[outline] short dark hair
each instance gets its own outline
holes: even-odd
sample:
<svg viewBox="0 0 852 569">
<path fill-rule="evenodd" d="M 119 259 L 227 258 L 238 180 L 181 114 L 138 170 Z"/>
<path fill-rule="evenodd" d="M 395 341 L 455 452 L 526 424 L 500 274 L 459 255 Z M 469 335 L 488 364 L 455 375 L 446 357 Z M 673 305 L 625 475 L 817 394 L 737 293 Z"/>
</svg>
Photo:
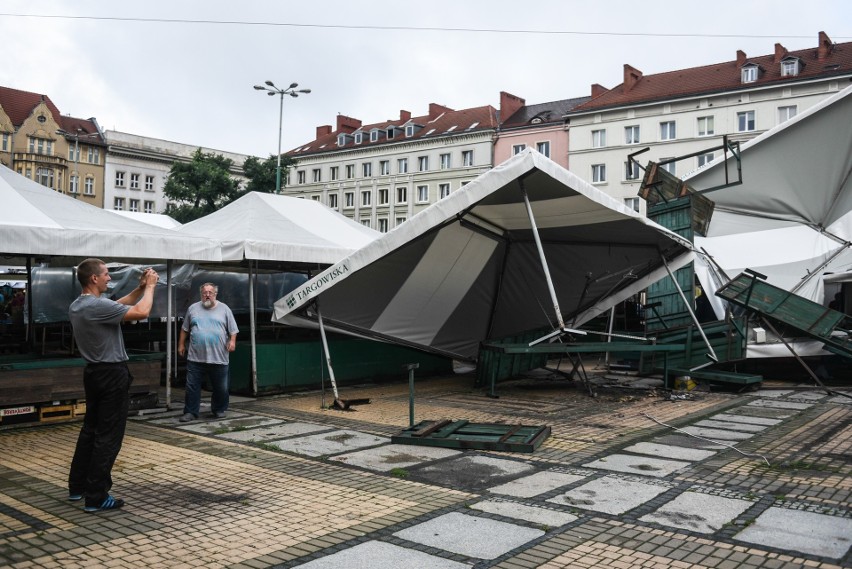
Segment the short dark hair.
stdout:
<svg viewBox="0 0 852 569">
<path fill-rule="evenodd" d="M 83 289 L 91 283 L 91 277 L 94 275 L 99 275 L 101 272 L 101 267 L 106 265 L 102 260 L 95 258 L 88 258 L 80 263 L 77 267 L 77 278 Z"/>
</svg>

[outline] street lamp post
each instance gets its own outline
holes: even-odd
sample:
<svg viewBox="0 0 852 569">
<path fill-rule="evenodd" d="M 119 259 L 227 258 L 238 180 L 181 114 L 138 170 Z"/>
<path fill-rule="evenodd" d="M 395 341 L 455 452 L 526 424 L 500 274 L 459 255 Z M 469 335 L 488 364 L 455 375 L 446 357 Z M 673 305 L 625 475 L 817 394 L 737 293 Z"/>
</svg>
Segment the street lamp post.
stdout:
<svg viewBox="0 0 852 569">
<path fill-rule="evenodd" d="M 74 151 L 75 159 L 74 163 L 75 165 L 74 170 L 76 177 L 76 184 L 75 191 L 73 192 L 73 196 L 76 200 L 80 192 L 79 181 L 80 183 L 79 162 L 79 140 L 82 130 L 78 127 L 74 133 L 75 144 Z M 58 129 L 55 133 L 65 136 L 73 135 L 72 134 L 62 129 Z M 97 136 L 93 133 L 89 134 L 85 134 L 82 136 Z M 69 192 L 71 187 L 71 176 L 69 176 Z"/>
<path fill-rule="evenodd" d="M 307 94 L 311 93 L 311 89 L 298 89 L 298 83 L 292 82 L 288 88 L 284 89 L 276 87 L 272 81 L 267 80 L 264 85 L 255 85 L 253 89 L 261 91 L 266 91 L 269 96 L 280 95 L 279 124 L 278 151 L 277 157 L 275 194 L 281 194 L 281 147 L 283 119 L 283 100 L 285 94 L 295 98 L 302 94 Z"/>
</svg>

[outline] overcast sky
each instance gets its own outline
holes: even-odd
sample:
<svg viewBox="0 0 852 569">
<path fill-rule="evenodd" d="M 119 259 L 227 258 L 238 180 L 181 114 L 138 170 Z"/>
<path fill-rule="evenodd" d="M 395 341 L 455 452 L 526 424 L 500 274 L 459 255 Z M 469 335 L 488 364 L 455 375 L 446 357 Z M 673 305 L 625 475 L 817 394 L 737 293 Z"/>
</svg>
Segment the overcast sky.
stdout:
<svg viewBox="0 0 852 569">
<path fill-rule="evenodd" d="M 648 74 L 733 60 L 739 48 L 751 56 L 771 54 L 777 41 L 790 50 L 815 47 L 819 30 L 838 43 L 852 41 L 852 1 L 825 0 L 812 4 L 782 0 L 647 1 L 497 0 L 319 0 L 295 2 L 280 0 L 146 0 L 142 2 L 107 0 L 3 0 L 0 4 L 0 35 L 4 44 L 0 80 L 3 86 L 49 95 L 64 115 L 96 118 L 103 128 L 227 151 L 266 157 L 277 152 L 279 100 L 251 88 L 268 79 L 284 87 L 295 81 L 313 93 L 284 100 L 282 149 L 287 151 L 313 139 L 317 125 L 334 125 L 339 112 L 369 123 L 398 118 L 400 109 L 426 115 L 430 101 L 458 109 L 490 104 L 498 108 L 501 89 L 521 97 L 531 104 L 588 95 L 593 82 L 609 88 L 620 83 L 625 62 Z"/>
</svg>

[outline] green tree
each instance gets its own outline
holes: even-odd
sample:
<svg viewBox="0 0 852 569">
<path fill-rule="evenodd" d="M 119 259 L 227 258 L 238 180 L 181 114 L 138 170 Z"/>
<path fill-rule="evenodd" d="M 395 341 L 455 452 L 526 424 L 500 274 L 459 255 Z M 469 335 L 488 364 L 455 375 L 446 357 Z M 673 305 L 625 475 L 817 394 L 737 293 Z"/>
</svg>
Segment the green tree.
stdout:
<svg viewBox="0 0 852 569">
<path fill-rule="evenodd" d="M 248 157 L 244 163 L 243 168 L 245 176 L 249 180 L 244 191 L 249 192 L 253 191 L 267 193 L 275 193 L 277 161 L 277 156 L 271 155 L 266 159 L 261 161 L 258 157 Z M 291 158 L 283 155 L 281 158 L 282 182 L 282 187 L 287 187 L 287 176 L 288 168 L 294 166 L 296 162 Z"/>
<path fill-rule="evenodd" d="M 178 221 L 184 223 L 197 219 L 215 211 L 241 196 L 240 183 L 231 176 L 230 171 L 233 165 L 233 161 L 221 155 L 203 153 L 200 148 L 194 153 L 191 162 L 176 162 L 172 165 L 167 182 L 164 187 L 164 193 L 170 204 L 165 212 Z"/>
</svg>

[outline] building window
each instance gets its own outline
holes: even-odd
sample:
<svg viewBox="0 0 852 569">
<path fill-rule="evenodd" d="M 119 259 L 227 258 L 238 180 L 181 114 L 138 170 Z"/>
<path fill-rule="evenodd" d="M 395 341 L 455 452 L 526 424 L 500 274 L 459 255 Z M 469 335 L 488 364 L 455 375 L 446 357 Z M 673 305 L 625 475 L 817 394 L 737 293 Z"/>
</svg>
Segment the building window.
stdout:
<svg viewBox="0 0 852 569">
<path fill-rule="evenodd" d="M 374 142 L 378 141 L 379 134 L 378 130 L 372 130 L 370 133 L 370 142 Z"/>
<path fill-rule="evenodd" d="M 624 198 L 624 204 L 629 208 L 636 212 L 640 212 L 640 198 L 636 197 L 629 198 Z"/>
<path fill-rule="evenodd" d="M 313 182 L 321 182 L 321 169 L 312 169 L 312 178 Z"/>
<path fill-rule="evenodd" d="M 380 218 L 376 221 L 378 221 L 378 230 L 383 233 L 386 233 L 388 230 L 388 219 L 386 218 Z"/>
<path fill-rule="evenodd" d="M 450 184 L 448 183 L 444 183 L 439 185 L 439 199 L 444 198 L 450 195 Z"/>
<path fill-rule="evenodd" d="M 155 213 L 154 212 L 154 201 L 153 201 L 148 200 L 144 201 L 144 213 L 151 214 Z"/>
<path fill-rule="evenodd" d="M 634 125 L 625 127 L 625 144 L 638 144 L 640 141 L 640 127 L 637 125 Z"/>
<path fill-rule="evenodd" d="M 697 122 L 698 132 L 698 136 L 710 136 L 714 135 L 714 116 L 706 116 L 704 117 L 698 117 Z"/>
<path fill-rule="evenodd" d="M 344 134 L 339 134 L 337 137 L 337 145 L 340 146 L 344 146 L 346 142 L 346 135 Z"/>
<path fill-rule="evenodd" d="M 737 112 L 737 126 L 738 132 L 755 131 L 755 111 L 746 111 L 744 112 Z"/>
<path fill-rule="evenodd" d="M 353 179 L 355 175 L 355 166 L 352 164 L 345 166 L 346 178 L 347 179 Z"/>
<path fill-rule="evenodd" d="M 743 68 L 742 67 L 741 74 L 742 83 L 749 83 L 756 82 L 758 77 L 758 69 L 756 65 L 751 65 Z"/>
<path fill-rule="evenodd" d="M 79 177 L 76 175 L 71 175 L 69 181 L 69 193 L 73 194 L 77 194 L 79 191 Z"/>
<path fill-rule="evenodd" d="M 89 196 L 95 196 L 94 178 L 86 178 L 84 182 L 84 195 Z"/>
<path fill-rule="evenodd" d="M 334 193 L 330 193 L 328 196 L 328 206 L 333 209 L 337 209 L 338 207 L 338 195 Z"/>
<path fill-rule="evenodd" d="M 363 133 L 361 132 L 356 132 L 354 135 L 354 140 L 355 144 L 361 144 L 363 139 Z"/>
<path fill-rule="evenodd" d="M 53 169 L 40 167 L 36 169 L 36 181 L 41 184 L 49 188 L 53 188 L 54 180 L 54 174 Z"/>
<path fill-rule="evenodd" d="M 306 182 L 306 172 L 303 170 L 299 170 L 297 173 L 297 183 L 300 184 L 305 184 Z"/>
<path fill-rule="evenodd" d="M 405 137 L 409 137 L 413 136 L 414 132 L 414 126 L 413 124 L 409 124 L 405 126 Z"/>
<path fill-rule="evenodd" d="M 312 201 L 320 202 L 321 200 L 321 196 L 317 195 L 310 196 Z"/>
<path fill-rule="evenodd" d="M 380 175 L 389 175 L 390 173 L 390 162 L 387 160 L 383 160 L 379 162 L 380 166 Z"/>
<path fill-rule="evenodd" d="M 797 112 L 797 108 L 796 104 L 791 106 L 786 106 L 778 107 L 778 124 L 782 123 L 796 116 Z"/>
<path fill-rule="evenodd" d="M 386 138 L 389 139 L 393 139 L 395 135 L 395 127 L 391 126 L 386 129 Z"/>
<path fill-rule="evenodd" d="M 99 148 L 89 147 L 87 154 L 87 159 L 90 164 L 99 164 L 99 159 L 100 153 Z"/>
<path fill-rule="evenodd" d="M 403 224 L 406 220 L 406 217 L 396 217 L 395 222 L 395 226 L 399 226 Z"/>
<path fill-rule="evenodd" d="M 330 168 L 330 181 L 334 181 L 338 180 L 339 176 L 339 166 L 334 166 Z"/>
<path fill-rule="evenodd" d="M 130 189 L 134 190 L 138 190 L 140 189 L 139 180 L 139 174 L 137 173 L 132 173 L 130 176 Z"/>
<path fill-rule="evenodd" d="M 592 138 L 592 148 L 601 148 L 606 147 L 606 130 L 600 129 L 602 130 L 594 130 L 591 132 Z"/>
<path fill-rule="evenodd" d="M 708 153 L 702 154 L 697 157 L 697 162 L 699 168 L 710 162 L 714 159 L 714 153 Z"/>
<path fill-rule="evenodd" d="M 794 76 L 798 75 L 799 69 L 799 61 L 796 59 L 789 59 L 781 62 L 781 76 Z"/>
<path fill-rule="evenodd" d="M 676 162 L 672 161 L 664 164 L 661 164 L 661 168 L 673 175 L 675 175 L 676 171 Z M 671 158 L 661 158 L 661 163 L 667 160 L 671 160 Z"/>
<path fill-rule="evenodd" d="M 119 211 L 123 211 L 124 209 L 124 205 L 125 199 L 123 198 L 118 198 L 118 197 L 114 199 L 114 210 Z"/>
<path fill-rule="evenodd" d="M 372 175 L 372 162 L 362 163 L 362 177 L 371 177 Z"/>
<path fill-rule="evenodd" d="M 398 173 L 400 174 L 404 174 L 408 172 L 408 159 L 406 158 L 400 158 L 402 159 L 398 159 Z"/>
<path fill-rule="evenodd" d="M 517 144 L 512 146 L 512 155 L 516 155 L 525 150 L 526 146 L 525 144 Z"/>
<path fill-rule="evenodd" d="M 139 210 L 139 200 L 137 199 L 130 199 L 129 202 L 129 206 L 128 210 L 131 212 L 138 212 Z"/>
<path fill-rule="evenodd" d="M 418 185 L 417 188 L 417 199 L 418 203 L 425 203 L 429 201 L 429 193 L 427 185 Z"/>
<path fill-rule="evenodd" d="M 79 162 L 80 154 L 80 149 L 78 145 L 69 146 L 69 161 Z"/>
<path fill-rule="evenodd" d="M 362 191 L 361 194 L 361 205 L 364 206 L 370 206 L 371 204 L 371 198 L 372 194 L 371 191 Z"/>
<path fill-rule="evenodd" d="M 389 202 L 389 195 L 388 189 L 378 189 L 378 205 L 387 205 Z"/>
<path fill-rule="evenodd" d="M 345 192 L 344 195 L 344 203 L 346 208 L 353 208 L 355 199 L 354 196 L 354 192 Z"/>
<path fill-rule="evenodd" d="M 148 174 L 145 178 L 145 190 L 148 191 L 154 191 L 154 176 Z"/>
<path fill-rule="evenodd" d="M 442 170 L 446 169 L 450 169 L 451 165 L 451 156 L 449 153 L 440 154 L 440 167 Z"/>
<path fill-rule="evenodd" d="M 10 143 L 10 137 L 8 133 L 3 133 L 2 138 L 2 151 L 9 151 Z"/>
<path fill-rule="evenodd" d="M 364 226 L 368 228 L 371 228 L 371 220 L 368 218 L 364 218 L 366 219 L 361 219 L 360 223 Z"/>
<path fill-rule="evenodd" d="M 676 140 L 676 125 L 675 121 L 666 121 L 660 123 L 660 141 L 672 140 Z"/>
<path fill-rule="evenodd" d="M 422 172 L 428 171 L 429 167 L 429 156 L 418 156 L 418 170 Z"/>
<path fill-rule="evenodd" d="M 640 172 L 638 163 L 636 161 L 628 160 L 625 164 L 625 180 L 635 180 L 639 179 Z"/>
<path fill-rule="evenodd" d="M 125 186 L 125 172 L 121 171 L 116 171 L 115 178 L 115 184 L 116 188 L 124 188 Z"/>
<path fill-rule="evenodd" d="M 470 167 L 474 165 L 473 156 L 473 150 L 463 150 L 462 153 L 462 164 L 466 167 Z"/>
<path fill-rule="evenodd" d="M 403 204 L 407 203 L 407 186 L 397 186 L 396 189 L 396 204 Z"/>
<path fill-rule="evenodd" d="M 593 164 L 592 167 L 592 183 L 606 183 L 606 164 Z"/>
<path fill-rule="evenodd" d="M 550 158 L 550 143 L 551 142 L 547 141 L 537 143 L 536 148 L 537 151 L 546 157 Z"/>
</svg>

